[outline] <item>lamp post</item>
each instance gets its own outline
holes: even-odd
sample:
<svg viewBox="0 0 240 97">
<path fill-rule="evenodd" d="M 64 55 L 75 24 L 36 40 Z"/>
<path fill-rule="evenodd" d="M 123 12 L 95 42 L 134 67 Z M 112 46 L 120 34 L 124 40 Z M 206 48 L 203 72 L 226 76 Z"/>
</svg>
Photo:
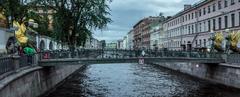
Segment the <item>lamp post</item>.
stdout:
<svg viewBox="0 0 240 97">
<path fill-rule="evenodd" d="M 229 40 L 230 29 L 226 29 L 225 32 L 227 35 L 225 36 L 228 36 L 224 39 L 228 40 L 224 43 L 226 43 L 225 46 L 225 52 L 228 52 L 230 48 L 230 38 Z"/>
<path fill-rule="evenodd" d="M 211 37 L 210 35 L 210 43 L 211 47 L 210 45 L 210 51 L 209 49 L 210 52 L 213 51 L 214 47 L 214 31 L 212 29 L 210 32 Z"/>
</svg>

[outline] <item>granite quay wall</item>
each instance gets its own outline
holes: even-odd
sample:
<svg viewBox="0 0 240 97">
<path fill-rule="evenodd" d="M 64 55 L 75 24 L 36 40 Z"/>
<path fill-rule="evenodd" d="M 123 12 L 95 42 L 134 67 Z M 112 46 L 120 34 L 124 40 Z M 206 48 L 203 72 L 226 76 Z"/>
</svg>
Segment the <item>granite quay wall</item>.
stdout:
<svg viewBox="0 0 240 97">
<path fill-rule="evenodd" d="M 186 74 L 202 79 L 211 81 L 213 82 L 222 84 L 228 86 L 238 88 L 240 88 L 240 65 L 238 64 L 227 64 L 223 63 L 217 64 L 209 64 L 191 63 L 192 62 L 184 63 L 177 63 L 171 62 L 173 63 L 168 62 L 170 63 L 154 63 L 152 64 L 157 65 L 163 67 L 180 72 Z"/>
<path fill-rule="evenodd" d="M 41 67 L 37 66 L 27 69 L 23 70 L 8 76 L 1 80 L 0 81 L 0 97 L 37 97 L 49 91 L 54 88 L 54 87 L 65 79 L 73 73 L 85 65 L 77 65 L 73 66 L 69 65 L 68 66 L 64 66 L 48 67 Z"/>
</svg>

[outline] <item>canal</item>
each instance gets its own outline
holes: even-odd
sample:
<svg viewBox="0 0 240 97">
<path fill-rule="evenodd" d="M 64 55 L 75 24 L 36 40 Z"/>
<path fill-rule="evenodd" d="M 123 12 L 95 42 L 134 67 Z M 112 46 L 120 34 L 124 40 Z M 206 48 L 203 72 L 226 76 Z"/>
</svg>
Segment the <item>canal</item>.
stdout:
<svg viewBox="0 0 240 97">
<path fill-rule="evenodd" d="M 82 70 L 80 70 L 74 74 L 68 79 L 60 86 L 45 96 L 43 97 L 240 97 L 240 93 L 239 90 L 217 84 L 210 83 L 205 81 L 194 78 L 183 74 L 159 67 L 151 65 L 126 64 L 125 64 L 96 64 L 94 65 L 90 65 Z"/>
</svg>

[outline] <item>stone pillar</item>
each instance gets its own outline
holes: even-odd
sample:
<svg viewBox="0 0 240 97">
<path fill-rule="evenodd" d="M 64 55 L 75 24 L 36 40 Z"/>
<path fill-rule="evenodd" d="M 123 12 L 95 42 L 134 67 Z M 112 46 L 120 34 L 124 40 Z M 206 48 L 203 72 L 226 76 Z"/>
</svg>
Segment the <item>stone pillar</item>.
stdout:
<svg viewBox="0 0 240 97">
<path fill-rule="evenodd" d="M 32 64 L 37 66 L 38 64 L 38 62 L 40 58 L 40 54 L 36 54 L 32 57 L 34 57 L 34 64 Z"/>
<path fill-rule="evenodd" d="M 20 56 L 15 56 L 11 57 L 13 58 L 14 69 L 16 73 L 17 71 L 20 67 Z"/>
<path fill-rule="evenodd" d="M 225 62 L 229 61 L 227 60 L 229 55 L 227 54 L 223 54 L 221 55 L 222 59 L 224 59 Z"/>
</svg>

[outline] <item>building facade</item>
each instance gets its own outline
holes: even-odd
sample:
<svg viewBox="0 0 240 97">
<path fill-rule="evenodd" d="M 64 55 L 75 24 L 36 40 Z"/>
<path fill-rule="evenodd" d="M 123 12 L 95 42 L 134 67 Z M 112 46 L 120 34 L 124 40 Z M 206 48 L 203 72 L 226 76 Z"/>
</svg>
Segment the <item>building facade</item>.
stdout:
<svg viewBox="0 0 240 97">
<path fill-rule="evenodd" d="M 123 48 L 121 49 L 127 49 L 128 45 L 126 44 L 128 44 L 128 40 L 127 36 L 124 36 L 123 41 Z"/>
<path fill-rule="evenodd" d="M 106 41 L 105 40 L 101 40 L 100 43 L 100 49 L 102 49 L 106 48 Z"/>
<path fill-rule="evenodd" d="M 85 47 L 83 48 L 88 49 L 101 49 L 101 45 L 102 45 L 100 41 L 94 38 L 90 38 L 86 40 Z"/>
<path fill-rule="evenodd" d="M 181 50 L 179 49 L 188 50 L 193 50 L 196 48 L 209 48 L 211 44 L 211 42 L 210 38 L 214 33 L 215 32 L 223 32 L 225 36 L 226 34 L 227 36 L 228 31 L 236 31 L 240 29 L 240 0 L 203 0 L 193 5 L 186 5 L 184 6 L 184 10 L 180 12 L 173 16 L 169 19 L 164 22 L 164 47 L 169 49 L 176 50 Z"/>
<path fill-rule="evenodd" d="M 123 49 L 123 40 L 121 39 L 117 41 L 117 49 Z"/>
<path fill-rule="evenodd" d="M 117 43 L 111 42 L 113 43 L 107 43 L 106 45 L 106 49 L 117 49 Z"/>
<path fill-rule="evenodd" d="M 159 29 L 160 26 L 158 26 L 158 23 L 155 23 L 151 25 L 150 36 L 150 49 L 158 49 L 159 42 L 160 38 L 160 34 Z"/>
<path fill-rule="evenodd" d="M 134 40 L 134 36 L 133 38 L 134 31 L 132 30 L 128 32 L 127 37 L 127 42 L 128 40 L 127 45 L 127 49 L 133 49 L 134 42 L 133 44 Z"/>
<path fill-rule="evenodd" d="M 157 21 L 161 18 L 159 17 L 155 17 L 149 16 L 151 17 L 145 18 L 141 20 L 133 27 L 134 35 L 134 49 L 150 49 L 150 24 L 155 21 Z"/>
<path fill-rule="evenodd" d="M 162 27 L 163 22 L 165 19 L 166 18 L 162 16 L 161 20 L 157 21 L 154 22 L 150 24 L 151 29 L 150 32 L 150 49 L 162 49 L 162 46 L 163 42 L 162 44 L 163 32 L 163 25 Z"/>
</svg>

